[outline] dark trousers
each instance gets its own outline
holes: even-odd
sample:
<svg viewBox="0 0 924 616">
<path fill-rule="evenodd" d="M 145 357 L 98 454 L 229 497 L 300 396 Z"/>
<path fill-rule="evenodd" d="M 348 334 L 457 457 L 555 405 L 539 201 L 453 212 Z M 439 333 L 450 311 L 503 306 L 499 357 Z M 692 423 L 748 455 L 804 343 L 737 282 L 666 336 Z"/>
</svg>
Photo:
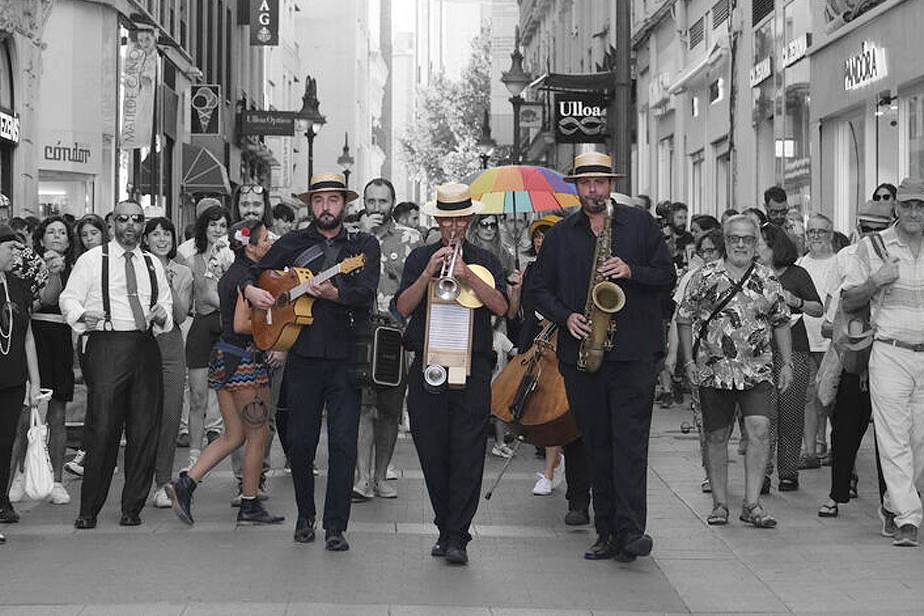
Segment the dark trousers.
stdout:
<svg viewBox="0 0 924 616">
<path fill-rule="evenodd" d="M 871 416 L 871 403 L 869 387 L 861 388 L 861 380 L 860 376 L 842 372 L 831 416 L 832 429 L 831 438 L 831 490 L 828 496 L 837 503 L 849 503 L 849 490 L 851 478 L 854 472 L 857 452 L 869 425 Z M 876 459 L 880 501 L 885 491 L 885 484 L 879 459 L 877 446 Z"/>
<path fill-rule="evenodd" d="M 421 363 L 415 360 L 408 375 L 408 408 L 411 431 L 423 472 L 441 541 L 464 547 L 471 539 L 469 529 L 480 499 L 490 408 L 490 364 L 473 359 L 472 370 L 463 389 L 449 389 L 438 394 L 429 393 L 424 387 Z"/>
<path fill-rule="evenodd" d="M 575 414 L 592 467 L 593 505 L 597 532 L 602 535 L 615 534 L 620 541 L 645 533 L 647 513 L 647 474 L 648 444 L 654 393 L 655 371 L 653 359 L 645 361 L 619 362 L 604 362 L 598 372 L 592 374 L 578 371 L 576 366 L 560 363 L 560 370 L 564 378 L 570 407 Z"/>
<path fill-rule="evenodd" d="M 125 479 L 121 501 L 122 513 L 138 514 L 144 506 L 153 479 L 163 402 L 162 367 L 159 346 L 152 336 L 139 332 L 93 332 L 89 338 L 86 361 L 88 373 L 88 402 L 84 430 L 84 445 L 86 449 L 85 470 L 81 493 L 80 516 L 96 517 L 106 501 L 118 455 L 120 438 L 124 426 L 127 442 L 124 459 Z"/>
<path fill-rule="evenodd" d="M 326 406 L 328 438 L 328 480 L 324 510 L 323 526 L 329 532 L 346 531 L 350 514 L 361 398 L 360 388 L 352 383 L 348 375 L 349 361 L 301 357 L 291 354 L 287 357 L 285 383 L 288 412 L 284 422 L 284 428 L 296 497 L 299 517 L 313 520 L 316 516 L 314 497 L 314 478 L 312 467 L 319 439 L 323 412 Z"/>
<path fill-rule="evenodd" d="M 0 389 L 0 509 L 10 505 L 8 498 L 8 490 L 11 472 L 11 456 L 25 396 L 25 384 L 7 388 Z"/>
<path fill-rule="evenodd" d="M 589 457 L 582 438 L 582 436 L 562 448 L 565 458 L 565 474 L 567 486 L 566 498 L 570 510 L 583 511 L 588 509 L 591 501 L 592 471 Z"/>
</svg>

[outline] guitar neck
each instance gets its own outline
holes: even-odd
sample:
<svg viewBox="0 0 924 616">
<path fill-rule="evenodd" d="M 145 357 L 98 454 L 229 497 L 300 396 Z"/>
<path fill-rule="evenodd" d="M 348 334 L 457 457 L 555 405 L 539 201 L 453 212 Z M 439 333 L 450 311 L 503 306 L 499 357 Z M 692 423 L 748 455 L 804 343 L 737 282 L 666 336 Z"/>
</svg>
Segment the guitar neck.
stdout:
<svg viewBox="0 0 924 616">
<path fill-rule="evenodd" d="M 305 294 L 310 284 L 320 284 L 332 278 L 341 272 L 342 263 L 338 263 L 332 267 L 317 274 L 311 280 L 293 287 L 288 293 L 289 301 L 291 301 Z"/>
</svg>

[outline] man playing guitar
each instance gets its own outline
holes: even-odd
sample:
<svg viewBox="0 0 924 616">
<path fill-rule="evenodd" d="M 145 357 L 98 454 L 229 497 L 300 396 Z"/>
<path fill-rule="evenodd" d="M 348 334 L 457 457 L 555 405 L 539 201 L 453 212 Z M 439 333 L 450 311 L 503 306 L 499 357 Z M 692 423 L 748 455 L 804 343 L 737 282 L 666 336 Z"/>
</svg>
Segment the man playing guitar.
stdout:
<svg viewBox="0 0 924 616">
<path fill-rule="evenodd" d="M 361 398 L 360 385 L 349 378 L 354 323 L 365 318 L 375 300 L 380 274 L 380 248 L 378 240 L 371 234 L 347 231 L 342 225 L 346 205 L 359 195 L 346 187 L 343 176 L 336 174 L 318 174 L 312 177 L 307 194 L 313 220 L 308 228 L 290 233 L 279 239 L 263 259 L 252 268 L 250 278 L 242 282 L 244 296 L 254 307 L 269 310 L 277 298 L 255 284 L 263 270 L 303 266 L 316 274 L 347 258 L 361 254 L 365 256 L 365 267 L 319 284 L 311 284 L 308 293 L 316 298 L 313 308 L 314 323 L 302 328 L 288 355 L 285 371 L 288 418 L 286 436 L 298 511 L 294 540 L 299 543 L 314 541 L 316 515 L 312 467 L 320 433 L 322 411 L 326 406 L 329 450 L 329 470 L 323 522 L 327 551 L 345 551 L 350 547 L 343 535 L 349 520 Z"/>
</svg>

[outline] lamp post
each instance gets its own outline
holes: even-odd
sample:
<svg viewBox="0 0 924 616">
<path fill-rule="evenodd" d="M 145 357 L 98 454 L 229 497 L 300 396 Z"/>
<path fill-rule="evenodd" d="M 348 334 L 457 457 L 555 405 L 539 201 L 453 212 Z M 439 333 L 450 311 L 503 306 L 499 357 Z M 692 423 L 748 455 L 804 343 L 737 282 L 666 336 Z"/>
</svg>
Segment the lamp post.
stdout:
<svg viewBox="0 0 924 616">
<path fill-rule="evenodd" d="M 296 119 L 305 127 L 305 134 L 308 145 L 308 183 L 313 173 L 313 141 L 322 126 L 326 123 L 326 119 L 319 111 L 319 102 L 317 98 L 317 87 L 316 80 L 307 74 L 305 93 L 302 98 L 303 103 L 301 108 L 295 115 Z"/>
<path fill-rule="evenodd" d="M 491 135 L 490 120 L 487 106 L 484 111 L 484 115 L 481 130 L 481 134 L 477 143 L 480 154 L 481 164 L 482 170 L 487 169 L 488 163 L 496 147 L 496 142 Z"/>
<path fill-rule="evenodd" d="M 524 100 L 521 93 L 531 81 L 531 76 L 522 68 L 523 56 L 519 49 L 519 29 L 517 28 L 515 34 L 515 45 L 511 57 L 511 65 L 509 70 L 503 73 L 501 79 L 511 95 L 510 101 L 513 106 L 514 114 L 513 139 L 513 156 L 515 165 L 520 163 L 520 110 Z"/>
<path fill-rule="evenodd" d="M 345 138 L 342 153 L 337 159 L 337 164 L 342 167 L 345 180 L 345 185 L 349 188 L 349 178 L 354 161 L 354 158 L 351 156 L 348 141 L 348 132 L 345 132 Z"/>
</svg>

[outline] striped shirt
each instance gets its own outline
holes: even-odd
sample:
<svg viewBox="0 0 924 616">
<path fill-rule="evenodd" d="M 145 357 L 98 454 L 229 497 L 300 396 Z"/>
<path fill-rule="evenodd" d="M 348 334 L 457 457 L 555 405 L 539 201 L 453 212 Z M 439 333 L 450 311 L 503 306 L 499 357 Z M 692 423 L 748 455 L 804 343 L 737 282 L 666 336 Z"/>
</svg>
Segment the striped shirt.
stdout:
<svg viewBox="0 0 924 616">
<path fill-rule="evenodd" d="M 901 241 L 894 226 L 880 233 L 888 254 L 886 258 L 898 258 L 899 277 L 892 283 L 878 290 L 871 300 L 871 321 L 876 330 L 876 338 L 889 338 L 912 344 L 924 344 L 924 251 L 915 259 L 910 247 Z M 849 262 L 844 288 L 848 289 L 864 284 L 873 272 L 877 271 L 885 262 L 876 253 L 868 237 L 859 242 L 855 255 Z"/>
</svg>

